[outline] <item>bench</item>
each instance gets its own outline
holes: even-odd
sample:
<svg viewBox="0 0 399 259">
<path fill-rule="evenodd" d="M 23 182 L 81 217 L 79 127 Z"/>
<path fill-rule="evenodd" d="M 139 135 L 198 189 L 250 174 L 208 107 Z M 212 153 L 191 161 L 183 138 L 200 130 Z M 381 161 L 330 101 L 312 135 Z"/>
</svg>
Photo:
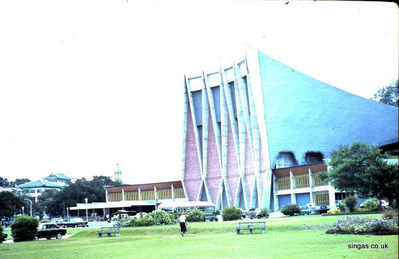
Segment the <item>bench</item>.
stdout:
<svg viewBox="0 0 399 259">
<path fill-rule="evenodd" d="M 120 236 L 120 228 L 118 227 L 101 227 L 101 230 L 98 231 L 98 237 L 102 237 L 105 233 L 107 237 L 111 237 L 112 235 L 112 233 L 114 233 L 116 237 Z"/>
<path fill-rule="evenodd" d="M 252 234 L 254 229 L 260 229 L 262 234 L 266 233 L 265 232 L 265 230 L 266 222 L 262 221 L 250 221 L 248 222 L 238 222 L 236 229 L 238 235 L 239 233 L 240 235 L 240 231 L 245 230 L 249 231 L 249 234 Z"/>
</svg>

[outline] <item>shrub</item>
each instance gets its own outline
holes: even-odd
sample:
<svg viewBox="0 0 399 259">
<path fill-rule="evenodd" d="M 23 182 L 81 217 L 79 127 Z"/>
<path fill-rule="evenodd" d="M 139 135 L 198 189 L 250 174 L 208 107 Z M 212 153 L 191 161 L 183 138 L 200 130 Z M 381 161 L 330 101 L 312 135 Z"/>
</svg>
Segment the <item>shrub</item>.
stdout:
<svg viewBox="0 0 399 259">
<path fill-rule="evenodd" d="M 169 214 L 171 219 L 173 223 L 177 222 L 177 221 L 179 217 L 178 213 L 174 212 L 171 214 Z"/>
<path fill-rule="evenodd" d="M 2 236 L 3 232 L 3 228 L 0 224 L 0 243 L 4 242 L 3 241 L 3 237 Z"/>
<path fill-rule="evenodd" d="M 296 213 L 300 213 L 300 209 L 298 205 L 294 204 L 289 204 L 291 205 L 285 205 L 281 210 L 281 212 L 285 215 L 293 216 Z"/>
<path fill-rule="evenodd" d="M 341 212 L 339 208 L 334 208 L 336 209 L 331 209 L 326 212 L 329 214 L 336 214 Z"/>
<path fill-rule="evenodd" d="M 346 198 L 345 199 L 344 201 L 346 205 L 350 212 L 354 212 L 355 211 L 355 207 L 357 202 L 357 198 L 354 196 L 350 196 Z"/>
<path fill-rule="evenodd" d="M 131 225 L 131 220 L 127 218 L 124 218 L 120 220 L 120 226 L 123 227 L 130 227 Z"/>
<path fill-rule="evenodd" d="M 237 208 L 233 207 L 228 207 L 224 209 L 223 208 L 222 215 L 223 221 L 227 221 L 241 219 L 241 210 Z"/>
<path fill-rule="evenodd" d="M 258 217 L 264 218 L 268 218 L 269 216 L 269 210 L 267 208 L 263 208 L 258 215 Z"/>
<path fill-rule="evenodd" d="M 398 211 L 392 210 L 385 210 L 383 213 L 383 214 L 382 218 L 385 219 L 391 219 L 395 217 L 398 217 Z"/>
<path fill-rule="evenodd" d="M 38 220 L 34 217 L 26 216 L 19 216 L 11 225 L 11 229 L 14 242 L 25 241 L 29 241 L 34 240 L 35 236 L 36 236 L 38 224 Z"/>
<path fill-rule="evenodd" d="M 166 212 L 162 210 L 155 210 L 146 216 L 151 217 L 154 219 L 156 225 L 166 225 L 171 224 L 173 223 L 169 214 Z"/>
<path fill-rule="evenodd" d="M 151 226 L 156 225 L 156 224 L 155 220 L 151 217 L 147 215 L 148 216 L 146 216 L 142 218 L 135 218 L 130 221 L 130 226 L 136 227 L 137 226 Z"/>
<path fill-rule="evenodd" d="M 203 212 L 202 212 L 196 208 L 195 209 L 189 212 L 187 216 L 187 221 L 192 222 L 200 222 L 205 220 Z"/>
<path fill-rule="evenodd" d="M 333 226 L 335 231 L 341 233 L 364 234 L 398 234 L 398 217 L 393 217 L 392 219 L 374 218 L 349 217 L 348 217 L 347 218 L 338 220 Z"/>
<path fill-rule="evenodd" d="M 345 202 L 341 200 L 337 202 L 339 203 L 337 204 L 338 208 L 341 212 L 345 212 Z"/>
<path fill-rule="evenodd" d="M 373 199 L 369 199 L 363 202 L 364 207 L 369 211 L 378 211 L 378 209 L 379 201 L 375 198 L 371 198 Z"/>
</svg>

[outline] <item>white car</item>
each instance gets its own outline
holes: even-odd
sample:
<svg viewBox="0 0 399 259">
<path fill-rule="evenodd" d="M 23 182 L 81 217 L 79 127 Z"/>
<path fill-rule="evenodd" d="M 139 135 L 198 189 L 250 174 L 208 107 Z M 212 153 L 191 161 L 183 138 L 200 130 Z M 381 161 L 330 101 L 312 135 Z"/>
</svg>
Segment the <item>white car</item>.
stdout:
<svg viewBox="0 0 399 259">
<path fill-rule="evenodd" d="M 384 200 L 380 200 L 381 202 L 382 207 L 387 208 L 385 207 L 389 206 L 389 202 L 388 202 Z"/>
</svg>

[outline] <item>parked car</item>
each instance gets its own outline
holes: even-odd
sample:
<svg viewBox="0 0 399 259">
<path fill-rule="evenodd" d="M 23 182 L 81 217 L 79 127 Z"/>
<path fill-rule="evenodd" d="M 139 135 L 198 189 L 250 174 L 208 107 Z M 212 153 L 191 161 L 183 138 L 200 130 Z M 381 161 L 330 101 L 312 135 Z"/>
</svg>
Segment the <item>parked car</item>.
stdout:
<svg viewBox="0 0 399 259">
<path fill-rule="evenodd" d="M 37 236 L 36 234 L 36 239 L 43 238 L 49 239 L 53 238 L 53 237 L 57 239 L 61 239 L 63 235 L 65 235 L 67 231 L 66 230 L 66 229 L 61 228 L 57 225 L 53 223 L 40 223 L 38 227 Z"/>
<path fill-rule="evenodd" d="M 144 212 L 140 212 L 138 213 L 131 218 L 141 218 L 145 217 L 148 213 Z"/>
<path fill-rule="evenodd" d="M 83 220 L 82 218 L 73 218 L 69 220 L 71 221 L 65 222 L 67 221 L 65 221 L 57 223 L 58 226 L 61 227 L 67 228 L 72 227 L 76 228 L 77 227 L 88 227 L 88 222 Z"/>
<path fill-rule="evenodd" d="M 320 213 L 325 213 L 329 210 L 329 206 L 327 205 L 316 205 L 313 203 L 309 203 L 305 205 L 307 206 L 307 207 L 315 213 L 317 213 L 322 214 Z"/>
<path fill-rule="evenodd" d="M 299 207 L 300 209 L 300 215 L 310 215 L 310 214 L 315 212 L 314 208 L 313 208 L 306 206 L 301 206 Z"/>
<path fill-rule="evenodd" d="M 209 222 L 217 221 L 217 216 L 215 212 L 216 211 L 206 211 L 204 212 L 203 213 L 204 217 L 204 221 Z"/>
<path fill-rule="evenodd" d="M 329 206 L 327 205 L 320 205 L 318 211 L 317 212 L 321 214 L 323 213 L 327 213 L 328 209 L 329 211 Z"/>
<path fill-rule="evenodd" d="M 61 218 L 54 218 L 50 221 L 56 224 L 62 223 L 65 221 Z"/>
</svg>

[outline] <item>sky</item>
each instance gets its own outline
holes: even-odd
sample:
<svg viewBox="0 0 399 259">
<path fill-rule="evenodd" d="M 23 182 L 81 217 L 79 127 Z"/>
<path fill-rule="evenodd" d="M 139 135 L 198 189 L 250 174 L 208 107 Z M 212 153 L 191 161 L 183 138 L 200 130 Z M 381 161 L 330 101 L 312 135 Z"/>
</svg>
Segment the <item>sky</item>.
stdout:
<svg viewBox="0 0 399 259">
<path fill-rule="evenodd" d="M 144 183 L 180 180 L 182 175 L 183 79 L 184 74 L 200 74 L 202 70 L 212 70 L 243 57 L 247 46 L 256 48 L 275 59 L 317 79 L 354 94 L 370 99 L 379 87 L 387 86 L 398 77 L 398 8 L 392 3 L 333 2 L 303 1 L 298 2 L 238 1 L 114 0 L 47 0 L 5 0 L 0 2 L 0 177 L 11 179 L 20 178 L 38 179 L 53 173 L 62 173 L 73 178 L 90 178 L 95 175 L 111 175 L 119 162 L 124 183 Z"/>
</svg>

